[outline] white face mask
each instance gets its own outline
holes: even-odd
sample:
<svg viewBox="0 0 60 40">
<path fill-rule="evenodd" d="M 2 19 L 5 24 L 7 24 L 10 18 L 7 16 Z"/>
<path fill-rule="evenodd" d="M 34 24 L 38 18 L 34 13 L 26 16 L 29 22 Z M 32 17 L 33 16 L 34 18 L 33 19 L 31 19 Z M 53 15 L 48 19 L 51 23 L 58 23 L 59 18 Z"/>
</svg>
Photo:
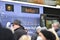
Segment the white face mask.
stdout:
<svg viewBox="0 0 60 40">
<path fill-rule="evenodd" d="M 38 40 L 42 40 L 42 37 L 38 36 L 37 39 Z"/>
</svg>

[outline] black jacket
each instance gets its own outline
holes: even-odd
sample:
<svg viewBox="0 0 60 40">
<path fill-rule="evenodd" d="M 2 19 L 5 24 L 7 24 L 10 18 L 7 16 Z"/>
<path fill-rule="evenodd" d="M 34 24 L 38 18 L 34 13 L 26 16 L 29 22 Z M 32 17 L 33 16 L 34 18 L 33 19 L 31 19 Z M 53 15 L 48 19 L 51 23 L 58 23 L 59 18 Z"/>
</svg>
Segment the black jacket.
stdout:
<svg viewBox="0 0 60 40">
<path fill-rule="evenodd" d="M 31 40 L 36 40 L 38 35 L 37 32 L 36 33 L 32 35 Z"/>
<path fill-rule="evenodd" d="M 15 40 L 17 40 L 23 35 L 27 34 L 24 29 L 20 28 L 17 29 L 13 31 L 15 31 L 14 34 Z"/>
<path fill-rule="evenodd" d="M 0 40 L 14 40 L 14 36 L 10 30 L 5 28 L 0 27 Z"/>
</svg>

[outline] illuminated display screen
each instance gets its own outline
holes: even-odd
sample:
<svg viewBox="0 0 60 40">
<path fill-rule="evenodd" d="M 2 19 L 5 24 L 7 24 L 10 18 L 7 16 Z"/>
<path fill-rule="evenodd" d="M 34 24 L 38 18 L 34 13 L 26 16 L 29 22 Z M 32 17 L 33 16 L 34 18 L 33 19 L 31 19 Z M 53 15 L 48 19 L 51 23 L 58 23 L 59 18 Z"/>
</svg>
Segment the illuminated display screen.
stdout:
<svg viewBox="0 0 60 40">
<path fill-rule="evenodd" d="M 6 11 L 14 11 L 14 5 L 8 4 L 5 5 Z"/>
<path fill-rule="evenodd" d="M 27 13 L 38 14 L 39 14 L 39 8 L 32 7 L 22 6 L 22 12 Z"/>
</svg>

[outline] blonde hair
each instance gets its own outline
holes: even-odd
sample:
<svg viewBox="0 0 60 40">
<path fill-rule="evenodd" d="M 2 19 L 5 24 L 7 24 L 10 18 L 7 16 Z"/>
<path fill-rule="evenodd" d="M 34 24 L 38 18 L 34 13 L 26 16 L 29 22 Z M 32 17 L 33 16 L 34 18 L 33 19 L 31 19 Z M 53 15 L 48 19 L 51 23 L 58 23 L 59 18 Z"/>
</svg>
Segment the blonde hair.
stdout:
<svg viewBox="0 0 60 40">
<path fill-rule="evenodd" d="M 28 35 L 24 35 L 20 37 L 19 40 L 31 40 L 31 37 Z"/>
</svg>

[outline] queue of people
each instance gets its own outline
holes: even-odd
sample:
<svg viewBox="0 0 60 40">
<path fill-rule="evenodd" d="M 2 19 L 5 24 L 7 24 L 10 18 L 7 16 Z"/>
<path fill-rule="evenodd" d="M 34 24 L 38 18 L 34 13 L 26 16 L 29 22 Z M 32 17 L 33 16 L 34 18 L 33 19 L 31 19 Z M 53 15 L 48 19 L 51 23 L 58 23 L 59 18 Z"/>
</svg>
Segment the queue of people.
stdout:
<svg viewBox="0 0 60 40">
<path fill-rule="evenodd" d="M 12 24 L 12 28 L 11 29 L 3 28 L 2 27 L 0 24 L 0 39 L 3 40 L 60 40 L 59 38 L 60 34 L 59 23 L 57 22 L 52 24 L 52 27 L 49 29 L 48 29 L 45 27 L 39 27 L 41 26 L 36 27 L 36 30 L 35 35 L 34 33 L 31 37 L 29 34 L 28 35 L 26 29 L 22 26 L 20 21 L 18 20 L 14 20 L 14 22 Z"/>
</svg>

